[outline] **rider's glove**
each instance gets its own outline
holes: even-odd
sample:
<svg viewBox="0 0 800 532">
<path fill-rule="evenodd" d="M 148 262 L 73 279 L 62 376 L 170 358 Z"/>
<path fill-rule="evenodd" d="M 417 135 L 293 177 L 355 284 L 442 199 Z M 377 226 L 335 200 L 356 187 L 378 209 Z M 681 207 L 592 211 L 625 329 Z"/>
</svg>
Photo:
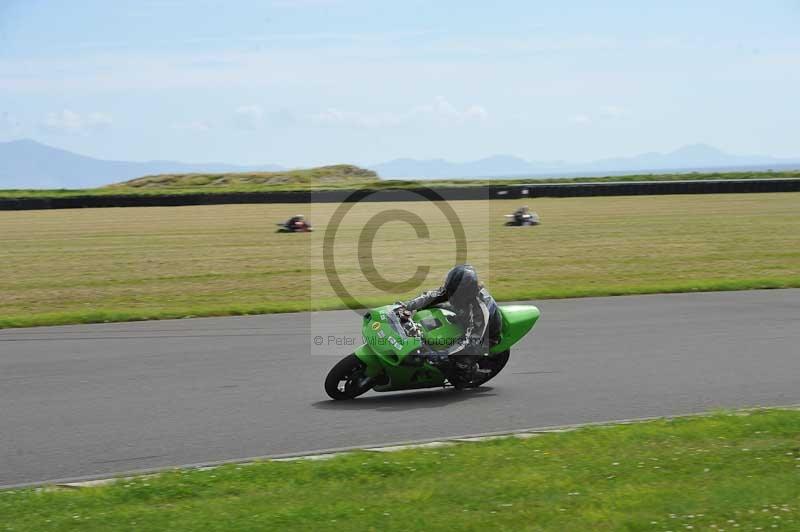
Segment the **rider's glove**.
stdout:
<svg viewBox="0 0 800 532">
<path fill-rule="evenodd" d="M 396 304 L 399 307 L 395 309 L 396 314 L 402 319 L 410 319 L 413 313 L 411 310 L 407 309 L 403 302 L 398 301 Z"/>
</svg>

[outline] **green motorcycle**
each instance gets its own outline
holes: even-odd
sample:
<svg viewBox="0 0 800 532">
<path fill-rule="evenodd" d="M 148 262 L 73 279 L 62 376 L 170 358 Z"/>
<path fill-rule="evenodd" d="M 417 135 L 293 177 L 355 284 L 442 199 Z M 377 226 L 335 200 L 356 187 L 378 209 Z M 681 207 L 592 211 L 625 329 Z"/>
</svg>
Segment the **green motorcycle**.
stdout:
<svg viewBox="0 0 800 532">
<path fill-rule="evenodd" d="M 353 399 L 372 389 L 379 392 L 441 387 L 449 383 L 447 376 L 438 368 L 428 363 L 424 356 L 427 349 L 441 349 L 458 341 L 463 336 L 463 330 L 456 322 L 454 313 L 446 308 L 436 307 L 418 311 L 411 317 L 402 312 L 403 306 L 389 305 L 371 310 L 364 315 L 362 333 L 365 343 L 335 365 L 330 371 L 325 381 L 325 390 L 330 397 L 336 400 Z M 477 360 L 478 367 L 468 382 L 459 382 L 460 387 L 477 387 L 487 382 L 501 371 L 508 361 L 511 347 L 530 331 L 540 316 L 538 307 L 525 305 L 499 306 L 502 322 L 500 341 L 490 349 L 489 353 Z"/>
</svg>

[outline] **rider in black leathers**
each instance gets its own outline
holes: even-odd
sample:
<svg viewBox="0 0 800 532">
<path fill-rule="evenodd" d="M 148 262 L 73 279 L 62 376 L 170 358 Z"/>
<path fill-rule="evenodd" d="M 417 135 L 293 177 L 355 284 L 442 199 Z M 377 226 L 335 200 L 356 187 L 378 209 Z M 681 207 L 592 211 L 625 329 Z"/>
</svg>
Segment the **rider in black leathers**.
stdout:
<svg viewBox="0 0 800 532">
<path fill-rule="evenodd" d="M 444 285 L 436 290 L 426 292 L 415 298 L 402 304 L 409 311 L 414 311 L 435 306 L 448 306 L 456 314 L 456 318 L 464 331 L 464 336 L 451 346 L 441 349 L 430 349 L 426 356 L 429 362 L 444 369 L 451 383 L 458 386 L 460 381 L 470 379 L 476 367 L 476 359 L 488 353 L 490 347 L 499 341 L 502 320 L 495 301 L 489 293 L 479 282 L 475 269 L 469 265 L 458 265 L 448 272 Z"/>
<path fill-rule="evenodd" d="M 284 225 L 285 228 L 291 231 L 301 231 L 306 230 L 311 228 L 311 224 L 305 219 L 304 215 L 299 214 L 290 218 Z"/>
<path fill-rule="evenodd" d="M 518 225 L 524 225 L 526 221 L 526 217 L 530 214 L 529 207 L 526 205 L 517 209 L 514 214 L 514 219 Z"/>
</svg>

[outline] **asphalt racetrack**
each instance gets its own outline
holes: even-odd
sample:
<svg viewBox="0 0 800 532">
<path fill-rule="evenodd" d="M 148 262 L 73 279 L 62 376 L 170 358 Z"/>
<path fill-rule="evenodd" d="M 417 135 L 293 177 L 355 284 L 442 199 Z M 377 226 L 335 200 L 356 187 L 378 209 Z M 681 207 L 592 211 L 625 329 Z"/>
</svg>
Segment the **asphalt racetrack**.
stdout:
<svg viewBox="0 0 800 532">
<path fill-rule="evenodd" d="M 330 347 L 330 357 L 312 353 L 313 337 L 320 333 L 359 338 L 360 317 L 351 311 L 0 330 L 0 485 L 100 475 L 148 468 L 553 425 L 696 412 L 720 407 L 800 404 L 800 289 L 540 301 L 542 317 L 534 330 L 513 351 L 507 369 L 484 387 L 473 391 L 435 390 L 386 394 L 370 393 L 352 402 L 331 402 L 322 388 L 327 370 L 351 349 L 346 346 Z"/>
</svg>

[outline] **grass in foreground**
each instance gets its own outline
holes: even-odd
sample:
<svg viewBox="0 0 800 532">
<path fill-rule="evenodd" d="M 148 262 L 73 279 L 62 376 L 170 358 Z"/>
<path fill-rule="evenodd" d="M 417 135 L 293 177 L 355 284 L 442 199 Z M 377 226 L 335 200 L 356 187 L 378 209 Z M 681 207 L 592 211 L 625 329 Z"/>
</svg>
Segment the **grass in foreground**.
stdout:
<svg viewBox="0 0 800 532">
<path fill-rule="evenodd" d="M 276 234 L 274 224 L 295 213 L 299 206 L 275 204 L 0 212 L 0 327 L 5 327 L 295 311 L 344 307 L 329 285 L 320 255 L 326 229 L 338 204 L 303 205 L 318 231 L 310 234 Z M 520 202 L 506 200 L 450 202 L 461 219 L 466 236 L 467 260 L 475 264 L 492 293 L 500 300 L 758 288 L 800 287 L 800 193 L 631 197 L 543 198 L 530 202 L 542 217 L 543 225 L 532 228 L 503 228 L 503 214 L 512 211 Z M 436 206 L 425 202 L 369 203 L 356 204 L 343 221 L 336 239 L 336 265 L 344 285 L 366 305 L 379 305 L 413 294 L 415 290 L 385 292 L 369 284 L 360 270 L 357 241 L 372 217 L 391 208 L 410 211 L 428 222 L 431 238 L 420 238 L 407 223 L 389 222 L 378 229 L 372 250 L 376 266 L 385 279 L 397 281 L 409 278 L 419 264 L 431 267 L 421 289 L 437 287 L 456 257 L 453 233 Z"/>
<path fill-rule="evenodd" d="M 319 190 L 435 187 L 439 188 L 493 185 L 579 183 L 647 181 L 708 180 L 800 178 L 800 171 L 713 172 L 699 173 L 643 174 L 615 176 L 555 178 L 539 177 L 504 179 L 442 179 L 418 180 L 379 179 L 374 172 L 349 165 L 337 165 L 312 169 L 275 172 L 202 174 L 169 174 L 143 177 L 115 185 L 90 189 L 12 189 L 0 190 L 0 198 L 58 198 L 84 196 L 117 195 L 126 196 L 176 194 L 226 194 L 234 192 L 295 191 Z"/>
<path fill-rule="evenodd" d="M 206 471 L 182 470 L 80 491 L 21 490 L 0 492 L 0 526 L 8 530 L 416 530 L 693 530 L 800 530 L 800 411 L 765 410 L 617 426 L 584 428 L 573 432 L 548 434 L 524 440 L 512 438 L 433 449 L 404 451 L 390 454 L 357 452 L 327 461 L 265 462 L 247 467 L 232 465 Z"/>
</svg>

